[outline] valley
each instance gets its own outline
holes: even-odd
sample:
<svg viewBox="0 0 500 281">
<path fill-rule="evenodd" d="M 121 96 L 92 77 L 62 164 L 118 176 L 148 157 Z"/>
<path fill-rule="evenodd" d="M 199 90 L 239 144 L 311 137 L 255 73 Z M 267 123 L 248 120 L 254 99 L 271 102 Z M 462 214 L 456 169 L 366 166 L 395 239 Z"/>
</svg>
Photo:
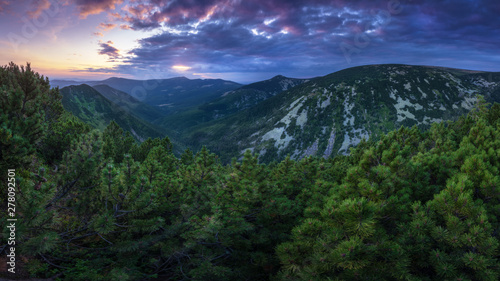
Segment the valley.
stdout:
<svg viewBox="0 0 500 281">
<path fill-rule="evenodd" d="M 287 155 L 294 159 L 300 159 L 309 156 L 329 157 L 349 153 L 349 149 L 363 140 L 376 139 L 381 135 L 402 126 L 426 129 L 433 123 L 453 120 L 466 113 L 473 107 L 478 95 L 483 95 L 488 102 L 499 102 L 500 82 L 498 73 L 493 73 L 434 67 L 402 65 L 369 65 L 346 69 L 322 77 L 299 79 L 276 76 L 271 79 L 235 88 L 236 83 L 219 81 L 202 81 L 179 78 L 169 79 L 176 82 L 166 90 L 158 86 L 150 90 L 151 94 L 139 101 L 129 93 L 142 82 L 136 81 L 118 83 L 115 78 L 89 83 L 110 102 L 120 108 L 123 116 L 129 114 L 142 121 L 134 121 L 142 128 L 155 128 L 140 136 L 134 133 L 138 139 L 155 136 L 160 131 L 184 149 L 188 147 L 196 151 L 204 145 L 221 156 L 222 161 L 229 162 L 233 157 L 240 158 L 247 149 L 259 155 L 259 159 L 264 162 L 284 159 Z M 79 101 L 66 99 L 63 104 L 78 117 L 100 129 L 110 118 L 92 124 L 100 113 L 92 116 L 81 114 L 74 105 Z M 164 103 L 176 100 L 175 113 L 164 109 Z M 185 89 L 194 89 L 188 94 L 183 90 L 174 92 L 181 80 Z M 124 130 L 138 132 L 134 126 L 123 125 Z M 158 94 L 171 91 L 175 94 Z M 67 94 L 66 87 L 60 91 Z M 194 96 L 204 96 L 200 100 Z M 95 103 L 105 103 L 97 99 Z"/>
</svg>

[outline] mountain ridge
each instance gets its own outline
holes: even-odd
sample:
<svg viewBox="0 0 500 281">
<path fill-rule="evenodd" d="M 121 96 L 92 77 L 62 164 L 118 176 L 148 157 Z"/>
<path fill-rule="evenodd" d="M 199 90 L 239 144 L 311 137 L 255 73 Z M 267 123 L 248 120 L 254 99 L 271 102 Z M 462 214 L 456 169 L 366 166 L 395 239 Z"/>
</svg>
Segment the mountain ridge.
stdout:
<svg viewBox="0 0 500 281">
<path fill-rule="evenodd" d="M 186 108 L 207 102 L 218 97 L 228 91 L 236 89 L 242 86 L 241 84 L 223 79 L 191 79 L 184 77 L 177 77 L 165 79 L 157 79 L 139 80 L 115 77 L 112 77 L 107 79 L 98 81 L 87 81 L 73 83 L 78 85 L 85 84 L 92 86 L 103 84 L 123 92 L 148 105 L 156 107 L 163 112 L 164 115 L 173 114 Z M 51 85 L 54 86 L 63 85 L 68 86 L 74 82 L 68 81 L 54 80 Z"/>
<path fill-rule="evenodd" d="M 278 75 L 270 79 L 261 81 L 246 85 L 234 90 L 225 93 L 219 97 L 203 104 L 192 107 L 183 112 L 174 115 L 166 116 L 154 123 L 160 126 L 171 129 L 175 131 L 186 130 L 193 126 L 226 116 L 256 105 L 281 92 L 310 80 L 311 79 L 304 79 L 290 78 L 280 75 Z"/>
<path fill-rule="evenodd" d="M 84 122 L 102 131 L 111 121 L 114 121 L 123 129 L 130 132 L 137 140 L 142 141 L 148 138 L 162 137 L 165 135 L 162 129 L 158 128 L 144 120 L 139 118 L 116 105 L 111 101 L 107 99 L 95 89 L 86 84 L 68 86 L 60 89 L 63 107 Z"/>
<path fill-rule="evenodd" d="M 141 102 L 128 94 L 124 92 L 111 87 L 105 84 L 99 84 L 91 87 L 96 89 L 99 93 L 112 102 L 121 108 L 130 113 L 136 116 L 149 122 L 151 122 L 160 118 L 164 115 L 160 110 L 154 107 Z"/>
<path fill-rule="evenodd" d="M 431 123 L 454 119 L 470 110 L 476 101 L 475 94 L 482 94 L 499 87 L 500 78 L 490 82 L 484 77 L 488 72 L 469 73 L 452 71 L 430 67 L 391 64 L 383 65 L 359 66 L 338 71 L 297 86 L 268 99 L 264 102 L 236 114 L 192 127 L 183 137 L 186 143 L 195 147 L 206 145 L 227 161 L 232 157 L 240 157 L 247 149 L 259 155 L 262 161 L 281 160 L 287 155 L 297 159 L 312 155 L 322 156 L 326 157 L 349 152 L 349 147 L 356 145 L 362 139 L 376 136 L 402 126 L 410 127 L 416 125 L 422 128 L 428 127 Z M 493 91 L 491 95 L 485 97 L 491 100 L 497 98 L 497 91 Z"/>
</svg>

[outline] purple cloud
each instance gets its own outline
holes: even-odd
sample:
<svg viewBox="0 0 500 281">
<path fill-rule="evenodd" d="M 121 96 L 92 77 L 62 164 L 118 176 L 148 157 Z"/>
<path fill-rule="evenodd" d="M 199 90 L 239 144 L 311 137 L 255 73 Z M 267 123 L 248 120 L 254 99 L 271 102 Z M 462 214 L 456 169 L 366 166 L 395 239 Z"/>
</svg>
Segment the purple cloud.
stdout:
<svg viewBox="0 0 500 281">
<path fill-rule="evenodd" d="M 98 50 L 98 54 L 102 55 L 106 55 L 111 59 L 116 59 L 120 57 L 119 50 L 113 46 L 112 47 L 113 43 L 112 41 L 103 42 L 101 40 L 99 44 L 100 49 Z"/>
<path fill-rule="evenodd" d="M 8 7 L 11 3 L 10 2 L 12 1 L 4 0 L 0 0 L 0 13 L 3 13 Z"/>
</svg>

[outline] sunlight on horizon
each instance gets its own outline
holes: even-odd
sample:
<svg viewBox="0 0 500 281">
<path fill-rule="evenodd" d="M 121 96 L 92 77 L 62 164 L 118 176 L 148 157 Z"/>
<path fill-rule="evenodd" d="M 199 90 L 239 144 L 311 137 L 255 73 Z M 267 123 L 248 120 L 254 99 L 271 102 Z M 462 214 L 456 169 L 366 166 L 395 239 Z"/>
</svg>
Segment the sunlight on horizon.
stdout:
<svg viewBox="0 0 500 281">
<path fill-rule="evenodd" d="M 180 72 L 186 71 L 190 69 L 191 69 L 191 67 L 182 65 L 175 65 L 171 67 L 173 69 L 177 71 L 182 71 Z"/>
</svg>

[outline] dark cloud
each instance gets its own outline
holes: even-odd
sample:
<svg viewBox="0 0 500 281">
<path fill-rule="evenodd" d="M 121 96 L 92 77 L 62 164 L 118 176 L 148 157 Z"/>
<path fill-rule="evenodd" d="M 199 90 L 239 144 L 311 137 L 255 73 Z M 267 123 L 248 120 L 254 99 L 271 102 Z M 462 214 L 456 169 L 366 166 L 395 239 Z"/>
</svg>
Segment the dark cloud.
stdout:
<svg viewBox="0 0 500 281">
<path fill-rule="evenodd" d="M 140 41 L 141 46 L 133 51 L 134 57 L 128 63 L 145 65 L 159 62 L 173 64 L 180 62 L 191 65 L 198 65 L 198 71 L 239 71 L 243 72 L 268 70 L 279 71 L 284 67 L 296 67 L 313 65 L 335 56 L 340 60 L 338 45 L 340 38 L 358 28 L 360 33 L 365 25 L 369 25 L 371 18 L 364 19 L 362 13 L 354 12 L 342 6 L 342 1 L 335 1 L 333 6 L 331 1 L 279 1 L 275 2 L 257 1 L 226 2 L 222 1 L 202 1 L 193 6 L 193 2 L 179 1 L 156 9 L 150 5 L 140 4 L 140 8 L 134 9 L 124 19 L 135 29 L 163 26 L 167 31 Z M 148 15 L 136 13 L 143 10 Z"/>
<path fill-rule="evenodd" d="M 103 42 L 101 40 L 99 44 L 100 49 L 98 51 L 99 54 L 102 55 L 106 55 L 110 58 L 108 59 L 116 59 L 120 57 L 119 50 L 113 46 L 112 47 L 113 43 L 112 41 Z"/>
<path fill-rule="evenodd" d="M 130 1 L 120 14 L 113 14 L 114 18 L 122 22 L 122 29 L 147 30 L 157 30 L 156 35 L 139 40 L 139 47 L 130 51 L 130 58 L 125 61 L 128 65 L 143 68 L 150 66 L 182 64 L 191 66 L 194 72 L 276 72 L 311 73 L 307 76 L 325 74 L 338 69 L 359 64 L 400 62 L 413 64 L 443 62 L 458 67 L 465 54 L 478 57 L 478 51 L 496 56 L 489 63 L 498 63 L 497 47 L 500 43 L 500 38 L 497 34 L 500 27 L 500 2 L 495 1 L 445 0 L 441 1 L 421 0 L 375 0 L 371 1 L 323 0 L 234 1 L 230 0 L 150 1 Z M 468 58 L 467 63 L 471 63 L 474 58 Z"/>
</svg>

